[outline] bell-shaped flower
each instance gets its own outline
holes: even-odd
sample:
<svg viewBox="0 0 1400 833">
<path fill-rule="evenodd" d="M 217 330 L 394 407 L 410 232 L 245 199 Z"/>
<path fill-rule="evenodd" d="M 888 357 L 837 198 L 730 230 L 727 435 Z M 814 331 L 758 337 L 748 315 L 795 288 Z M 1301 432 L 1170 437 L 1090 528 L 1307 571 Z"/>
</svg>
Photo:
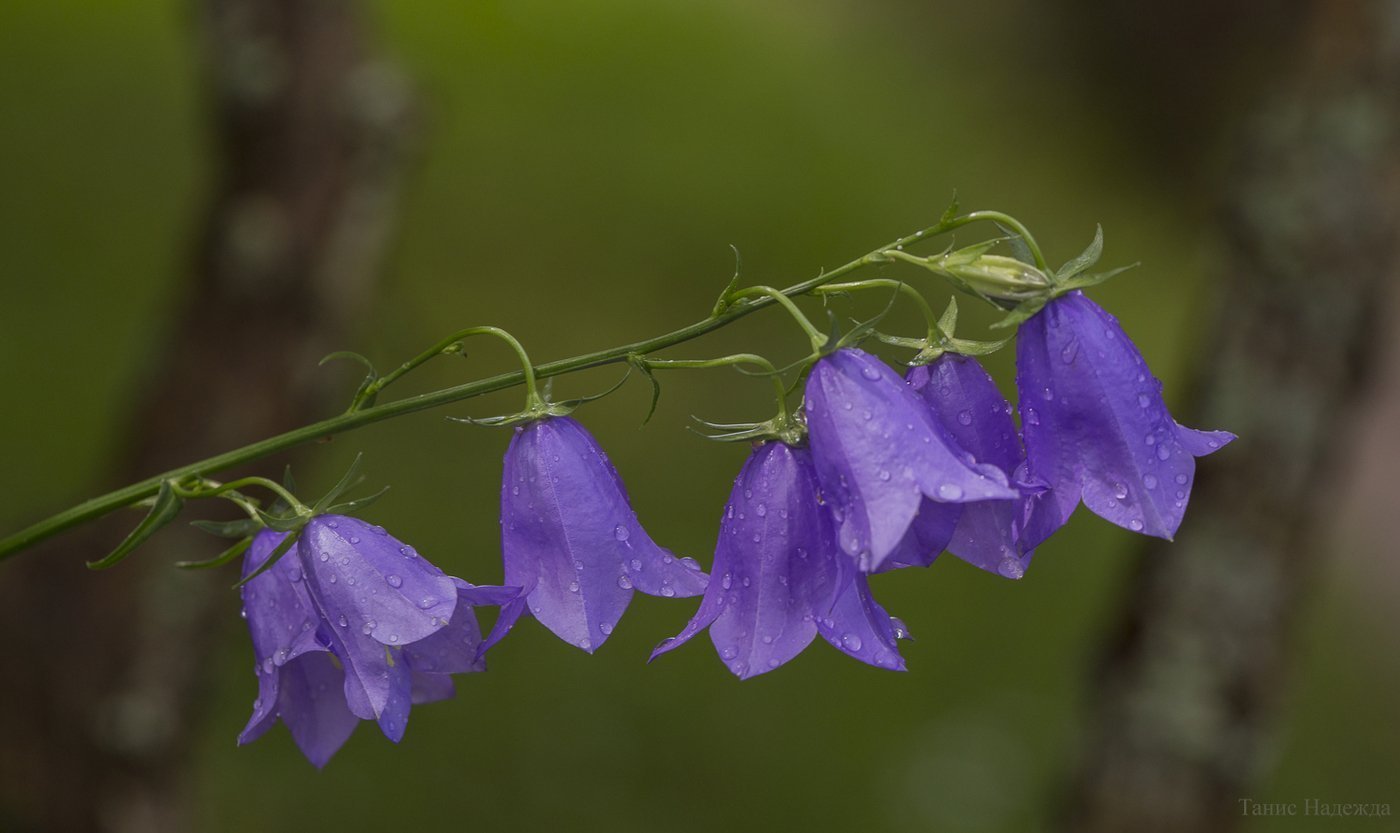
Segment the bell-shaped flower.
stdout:
<svg viewBox="0 0 1400 833">
<path fill-rule="evenodd" d="M 708 626 L 711 640 L 728 669 L 742 680 L 771 670 L 796 657 L 819 633 L 840 650 L 867 663 L 888 668 L 904 668 L 894 641 L 898 627 L 870 597 L 865 578 L 837 548 L 832 519 L 820 502 L 816 473 L 809 451 L 772 440 L 755 448 L 738 475 L 723 515 L 710 582 L 698 610 L 678 636 L 665 640 L 653 651 L 652 658 L 680 646 Z"/>
<path fill-rule="evenodd" d="M 290 555 L 240 588 L 244 614 L 253 641 L 258 691 L 250 721 L 239 736 L 239 745 L 255 741 L 281 717 L 300 750 L 317 767 L 323 767 L 349 737 L 360 719 L 351 713 L 341 692 L 344 674 L 321 638 L 322 623 L 308 595 L 298 559 Z M 265 529 L 256 535 L 245 556 L 243 573 L 245 577 L 258 570 L 286 535 Z"/>
<path fill-rule="evenodd" d="M 501 498 L 502 548 L 506 583 L 524 588 L 523 603 L 505 608 L 487 646 L 505 633 L 524 609 L 560 638 L 591 653 L 608 639 L 636 591 L 662 597 L 688 597 L 702 593 L 709 578 L 692 558 L 678 558 L 654 542 L 637 519 L 620 476 L 594 438 L 572 417 L 560 416 L 536 420 L 517 427 L 505 456 Z"/>
<path fill-rule="evenodd" d="M 891 560 L 911 564 L 927 564 L 943 549 L 980 568 L 1014 579 L 1022 577 L 1038 542 L 1023 534 L 1023 523 L 1043 490 L 1024 482 L 1026 476 L 1021 439 L 1012 418 L 1012 408 L 980 363 L 971 357 L 946 352 L 928 365 L 913 367 L 906 374 L 906 381 L 962 449 L 980 462 L 997 466 L 1023 494 L 1012 500 L 980 501 L 961 505 L 939 504 L 926 500 L 902 545 L 913 552 L 898 551 Z"/>
<path fill-rule="evenodd" d="M 454 694 L 450 674 L 484 670 L 482 637 L 473 607 L 504 604 L 518 596 L 519 588 L 479 587 L 446 575 L 379 528 L 350 517 L 330 515 L 313 519 L 303 532 L 296 550 L 243 586 L 244 611 L 254 642 L 259 691 L 253 715 L 238 742 L 252 742 L 280 717 L 307 758 L 322 767 L 349 737 L 360 719 L 374 719 L 393 742 L 402 738 L 411 705 L 444 699 Z M 245 557 L 244 576 L 253 574 L 273 552 L 285 535 L 265 530 L 257 534 Z M 415 593 L 414 609 L 430 611 L 435 620 L 426 624 L 407 612 L 401 596 L 406 587 Z"/>
<path fill-rule="evenodd" d="M 805 408 L 811 448 L 822 491 L 836 519 L 839 548 L 857 559 L 862 572 L 876 572 L 900 545 L 925 499 L 940 504 L 960 504 L 974 501 L 1015 499 L 1020 494 L 1010 486 L 1005 472 L 968 454 L 907 384 L 880 360 L 856 348 L 844 348 L 819 360 L 812 368 L 805 389 Z"/>
<path fill-rule="evenodd" d="M 1054 299 L 1021 326 L 1017 338 L 1017 388 L 1029 473 L 1050 485 L 1030 522 L 1041 534 L 1066 522 L 1081 499 L 1092 512 L 1128 530 L 1170 539 L 1181 523 L 1194 477 L 1195 458 L 1212 453 L 1235 438 L 1225 431 L 1197 431 L 1177 424 L 1163 402 L 1162 387 L 1116 319 L 1077 290 Z"/>
</svg>

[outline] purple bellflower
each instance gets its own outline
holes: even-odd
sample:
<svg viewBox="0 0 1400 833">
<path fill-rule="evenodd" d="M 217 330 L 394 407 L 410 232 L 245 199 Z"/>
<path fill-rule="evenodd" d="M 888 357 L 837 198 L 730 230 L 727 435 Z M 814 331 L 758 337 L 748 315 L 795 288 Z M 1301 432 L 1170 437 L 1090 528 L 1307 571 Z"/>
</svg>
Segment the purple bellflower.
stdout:
<svg viewBox="0 0 1400 833">
<path fill-rule="evenodd" d="M 677 636 L 664 641 L 653 651 L 652 658 L 680 646 L 708 626 L 712 643 L 731 672 L 744 679 L 773 670 L 797 656 L 819 633 L 835 647 L 857 659 L 879 667 L 903 670 L 904 663 L 894 642 L 904 631 L 871 597 L 864 577 L 837 547 L 831 515 L 821 504 L 811 452 L 774 441 L 756 447 L 740 471 L 723 514 L 710 582 L 697 613 Z"/>
<path fill-rule="evenodd" d="M 1024 520 L 1044 489 L 1027 483 L 1021 440 L 1011 416 L 1012 408 L 976 358 L 947 352 L 927 365 L 910 368 L 905 379 L 959 446 L 980 462 L 997 466 L 1024 495 L 1012 500 L 992 500 L 961 504 L 939 504 L 925 500 L 905 539 L 891 560 L 900 564 L 928 564 L 943 548 L 975 566 L 1015 580 L 1023 576 L 1037 542 L 1023 533 Z"/>
<path fill-rule="evenodd" d="M 680 558 L 654 543 L 637 519 L 620 476 L 594 438 L 574 418 L 560 416 L 541 419 L 517 427 L 505 456 L 501 500 L 502 548 L 506 583 L 524 588 L 522 598 L 505 608 L 485 648 L 503 636 L 526 609 L 557 637 L 590 653 L 606 642 L 636 590 L 659 597 L 687 597 L 702 594 L 709 579 L 693 559 Z"/>
<path fill-rule="evenodd" d="M 1198 431 L 1179 425 L 1166 410 L 1161 386 L 1115 318 L 1077 290 L 1054 299 L 1021 326 L 1017 340 L 1017 384 L 1029 472 L 1050 486 L 1033 515 L 1031 526 L 1039 529 L 1038 538 L 1066 522 L 1081 500 L 1094 513 L 1131 531 L 1171 539 L 1182 520 L 1193 480 L 1196 457 L 1207 455 L 1235 439 L 1225 431 Z"/>
<path fill-rule="evenodd" d="M 411 705 L 442 700 L 454 694 L 450 674 L 484 670 L 482 638 L 473 606 L 504 604 L 518 596 L 519 588 L 478 587 L 446 575 L 380 528 L 346 516 L 327 515 L 314 518 L 303 531 L 296 550 L 243 587 L 244 609 L 254 643 L 259 690 L 252 717 L 238 740 L 245 744 L 262 735 L 280 716 L 299 747 L 313 764 L 321 768 L 349 737 L 360 719 L 375 719 L 387 737 L 396 742 L 402 739 Z M 245 557 L 245 576 L 262 566 L 284 535 L 266 530 L 259 532 Z"/>
<path fill-rule="evenodd" d="M 969 455 L 908 385 L 880 360 L 856 348 L 844 348 L 819 360 L 812 369 L 805 388 L 805 408 L 812 452 L 822 491 L 836 519 L 839 548 L 856 559 L 862 572 L 875 572 L 898 549 L 925 499 L 937 504 L 957 504 L 987 500 L 1009 500 L 1019 497 L 1000 468 Z"/>
</svg>

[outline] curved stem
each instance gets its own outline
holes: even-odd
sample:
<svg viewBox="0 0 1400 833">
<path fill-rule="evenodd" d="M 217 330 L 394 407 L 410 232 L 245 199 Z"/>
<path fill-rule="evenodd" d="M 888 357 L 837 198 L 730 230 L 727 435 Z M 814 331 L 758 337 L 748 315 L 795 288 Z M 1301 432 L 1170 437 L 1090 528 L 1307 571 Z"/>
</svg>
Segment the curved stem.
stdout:
<svg viewBox="0 0 1400 833">
<path fill-rule="evenodd" d="M 363 403 L 406 374 L 438 356 L 457 352 L 463 339 L 478 335 L 492 335 L 506 342 L 516 354 L 522 366 L 523 377 L 527 392 L 527 410 L 544 404 L 538 390 L 534 370 L 527 353 L 517 339 L 505 330 L 494 326 L 484 325 L 459 330 L 439 341 L 431 347 L 409 360 L 368 387 L 352 402 L 351 410 L 359 410 Z"/>
<path fill-rule="evenodd" d="M 517 371 L 351 411 L 152 476 L 80 503 L 0 540 L 0 559 L 4 559 L 64 531 L 155 495 L 164 480 L 210 475 L 288 449 L 385 420 L 450 404 L 526 382 L 525 368 Z M 532 367 L 534 376 L 545 378 L 628 360 L 629 354 L 645 355 L 704 336 L 754 312 L 778 302 L 774 296 L 764 296 L 746 304 L 736 305 L 686 326 L 652 338 Z M 888 262 L 887 249 L 897 249 L 948 230 L 948 223 L 941 223 L 906 236 L 831 271 L 784 289 L 780 294 L 786 298 L 801 295 L 863 267 Z M 395 378 L 428 360 L 429 356 L 414 364 L 391 375 Z"/>
<path fill-rule="evenodd" d="M 192 499 L 218 497 L 232 491 L 249 486 L 258 486 L 273 492 L 285 501 L 287 505 L 299 514 L 309 515 L 311 511 L 283 486 L 267 478 L 256 476 L 249 476 L 222 484 L 208 481 L 204 484 L 213 487 L 207 490 L 194 489 L 188 490 L 176 486 L 175 491 L 183 498 Z"/>
<path fill-rule="evenodd" d="M 760 367 L 771 380 L 775 390 L 775 398 L 780 420 L 786 421 L 789 417 L 786 401 L 788 393 L 776 368 L 768 359 L 757 354 L 741 353 L 712 359 L 698 360 L 667 359 L 663 360 L 645 360 L 648 367 L 663 369 L 701 369 L 748 364 Z"/>
<path fill-rule="evenodd" d="M 964 225 L 980 221 L 990 221 L 1008 227 L 1014 231 L 1023 239 L 1033 258 L 1037 267 L 1047 274 L 1051 272 L 1038 244 L 1027 228 L 1017 219 L 999 211 L 975 211 L 955 218 L 939 225 L 940 233 L 953 230 Z"/>
<path fill-rule="evenodd" d="M 827 342 L 827 336 L 816 328 L 785 292 L 769 286 L 753 286 L 731 292 L 730 298 L 737 299 L 752 296 L 757 296 L 770 298 L 783 306 L 793 319 L 804 331 L 808 335 L 814 349 L 819 351 Z"/>
<path fill-rule="evenodd" d="M 827 284 L 814 290 L 815 294 L 832 294 L 873 289 L 895 289 L 915 301 L 927 323 L 929 339 L 934 341 L 938 332 L 938 317 L 922 294 L 905 282 L 891 279 L 878 278 L 846 283 Z"/>
</svg>

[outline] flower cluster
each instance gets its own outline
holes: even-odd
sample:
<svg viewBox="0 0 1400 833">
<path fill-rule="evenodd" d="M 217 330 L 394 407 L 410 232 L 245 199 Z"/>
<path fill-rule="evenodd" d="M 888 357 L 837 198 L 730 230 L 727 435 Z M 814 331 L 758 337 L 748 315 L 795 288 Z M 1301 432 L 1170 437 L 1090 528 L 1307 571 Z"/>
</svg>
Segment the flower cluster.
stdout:
<svg viewBox="0 0 1400 833">
<path fill-rule="evenodd" d="M 876 356 L 848 344 L 818 351 L 807 370 L 801 415 L 742 435 L 756 440 L 721 514 L 711 573 L 657 544 L 638 520 L 620 476 L 592 435 L 577 420 L 531 393 L 531 409 L 516 422 L 504 460 L 500 517 L 505 586 L 479 587 L 449 576 L 379 528 L 343 515 L 318 514 L 302 525 L 293 556 L 256 575 L 286 533 L 260 531 L 246 555 L 244 601 L 255 650 L 260 692 L 241 742 L 255 739 L 280 716 L 307 757 L 323 765 L 362 720 L 373 720 L 395 742 L 403 735 L 410 706 L 452 696 L 451 674 L 484 670 L 483 655 L 527 613 L 565 642 L 592 654 L 612 635 L 636 591 L 666 598 L 701 597 L 698 609 L 679 634 L 657 645 L 653 658 L 679 647 L 706 629 L 724 665 L 741 680 L 776 669 L 820 637 L 840 651 L 877 668 L 904 670 L 898 642 L 909 634 L 872 596 L 868 575 L 928 564 L 945 551 L 993 574 L 1019 580 L 1037 547 L 1064 524 L 1079 504 L 1127 530 L 1170 539 L 1181 522 L 1194 477 L 1194 460 L 1229 443 L 1232 434 L 1185 429 L 1166 410 L 1160 385 L 1117 322 L 1075 288 L 1044 300 L 1026 317 L 1017 340 L 1018 430 L 1011 405 L 972 353 L 950 337 L 902 377 Z M 484 604 L 502 608 L 489 636 L 483 637 L 473 609 Z"/>
</svg>

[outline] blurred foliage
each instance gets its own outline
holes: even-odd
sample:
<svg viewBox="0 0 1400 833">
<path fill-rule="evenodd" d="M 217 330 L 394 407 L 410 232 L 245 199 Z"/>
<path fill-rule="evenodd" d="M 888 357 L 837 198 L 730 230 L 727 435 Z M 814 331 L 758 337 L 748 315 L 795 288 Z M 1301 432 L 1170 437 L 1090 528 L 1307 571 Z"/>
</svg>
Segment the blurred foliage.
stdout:
<svg viewBox="0 0 1400 833">
<path fill-rule="evenodd" d="M 491 322 L 513 331 L 541 361 L 642 337 L 703 316 L 732 271 L 732 242 L 751 282 L 789 284 L 935 220 L 956 187 L 966 207 L 999 207 L 1023 218 L 1057 264 L 1081 250 L 1100 221 L 1107 227 L 1106 266 L 1142 259 L 1142 269 L 1094 292 L 1124 323 L 1176 397 L 1189 362 L 1207 359 L 1211 337 L 1193 328 L 1207 293 L 1202 205 L 1155 191 L 1154 160 L 1071 73 L 1056 72 L 1050 7 L 1000 0 L 982 4 L 684 3 L 378 2 L 369 9 L 385 50 L 414 79 L 426 118 L 390 271 L 353 347 L 388 366 L 457 327 Z M 256 690 L 233 593 L 198 758 L 199 828 L 210 831 L 444 827 L 674 831 L 736 829 L 1023 831 L 1043 829 L 1077 736 L 1077 703 L 1127 573 L 1131 535 L 1082 514 L 1039 555 L 1025 582 L 1011 583 L 951 560 L 876 581 L 881 600 L 913 628 L 907 675 L 873 671 L 818 643 L 786 669 L 741 685 L 728 675 L 704 639 L 646 667 L 649 647 L 680 628 L 694 604 L 638 596 L 610 644 L 591 659 L 527 622 L 493 655 L 492 673 L 460 679 L 457 701 L 418 709 L 400 749 L 366 725 L 321 775 L 305 764 L 281 729 L 245 750 L 233 746 Z M 45 0 L 0 8 L 0 321 L 5 487 L 0 519 L 7 529 L 96 490 L 176 294 L 210 172 L 189 9 L 176 2 Z M 1379 640 L 1353 637 L 1379 628 L 1379 613 L 1352 606 L 1345 582 L 1335 581 L 1304 642 L 1308 652 L 1273 783 L 1257 800 L 1392 801 L 1400 744 L 1390 707 L 1400 693 L 1400 666 Z M 495 504 L 505 432 L 453 425 L 433 413 L 369 429 L 309 452 L 300 480 L 314 492 L 362 450 L 372 479 L 396 488 L 367 514 L 453 572 L 482 583 L 500 580 Z M 725 370 L 667 375 L 657 418 L 641 428 L 650 393 L 641 381 L 581 412 L 626 477 L 643 520 L 658 541 L 708 564 L 720 507 L 745 449 L 710 445 L 682 428 L 691 413 L 727 422 L 768 416 L 767 386 Z M 764 314 L 673 355 L 707 356 L 742 347 L 787 360 L 803 343 L 782 315 Z M 507 351 L 483 342 L 465 360 L 440 360 L 403 387 L 444 385 L 512 366 Z M 559 381 L 561 395 L 598 391 L 622 371 L 613 368 Z M 476 417 L 515 409 L 517 391 L 449 409 Z M 968 303 L 960 334 L 972 338 L 994 317 Z M 913 269 L 896 273 L 921 282 L 939 308 L 946 289 Z M 240 332 L 210 332 L 237 362 Z M 1010 350 L 989 363 L 1009 391 Z M 343 377 L 347 399 L 356 382 L 354 368 L 324 368 Z M 891 330 L 916 323 L 903 309 Z M 1293 829 L 1262 820 L 1252 830 Z"/>
</svg>

